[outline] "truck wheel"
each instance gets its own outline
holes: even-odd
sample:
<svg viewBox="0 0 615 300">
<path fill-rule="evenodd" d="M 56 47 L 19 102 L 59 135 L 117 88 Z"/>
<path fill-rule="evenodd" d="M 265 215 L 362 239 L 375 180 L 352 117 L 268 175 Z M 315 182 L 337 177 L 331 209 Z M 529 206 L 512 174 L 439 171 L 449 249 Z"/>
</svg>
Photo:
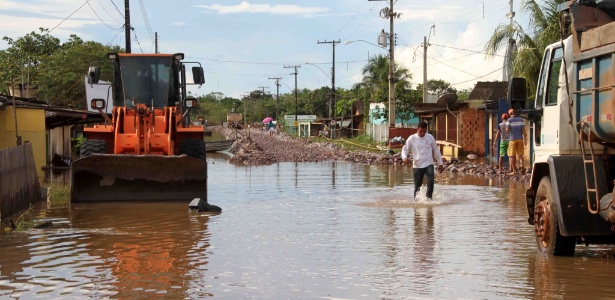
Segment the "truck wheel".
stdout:
<svg viewBox="0 0 615 300">
<path fill-rule="evenodd" d="M 200 139 L 186 139 L 181 142 L 180 147 L 180 154 L 186 154 L 187 156 L 205 160 L 205 144 L 204 140 Z"/>
<path fill-rule="evenodd" d="M 80 152 L 80 158 L 83 158 L 89 156 L 94 153 L 99 153 L 103 154 L 106 153 L 107 149 L 106 141 L 104 140 L 93 139 L 91 140 L 87 140 L 81 145 Z"/>
<path fill-rule="evenodd" d="M 534 209 L 534 222 L 536 234 L 536 241 L 539 250 L 544 253 L 556 256 L 573 256 L 576 242 L 576 237 L 566 237 L 561 235 L 559 231 L 558 219 L 557 215 L 556 206 L 553 200 L 553 194 L 550 176 L 545 176 L 540 181 L 537 192 Z"/>
</svg>

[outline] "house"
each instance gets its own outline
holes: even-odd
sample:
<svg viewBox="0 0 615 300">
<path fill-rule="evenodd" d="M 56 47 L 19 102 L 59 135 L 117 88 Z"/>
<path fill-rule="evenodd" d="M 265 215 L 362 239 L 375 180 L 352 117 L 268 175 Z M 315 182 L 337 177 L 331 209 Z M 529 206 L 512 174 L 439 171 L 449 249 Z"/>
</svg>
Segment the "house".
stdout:
<svg viewBox="0 0 615 300">
<path fill-rule="evenodd" d="M 407 137 L 406 133 L 412 132 L 412 130 L 398 130 L 394 128 L 416 128 L 419 122 L 419 118 L 416 112 L 405 119 L 402 119 L 396 116 L 395 127 L 389 128 L 389 124 L 385 117 L 387 114 L 385 103 L 370 103 L 369 116 L 369 126 L 367 129 L 367 133 L 373 137 L 374 141 L 381 142 L 387 142 L 392 138 L 399 136 Z M 399 133 L 403 131 L 403 135 Z"/>
<path fill-rule="evenodd" d="M 0 149 L 11 147 L 26 142 L 32 144 L 33 154 L 39 180 L 41 183 L 46 181 L 45 169 L 51 165 L 55 155 L 71 157 L 71 138 L 75 136 L 75 129 L 72 125 L 99 122 L 104 120 L 100 114 L 86 111 L 48 105 L 44 102 L 33 99 L 0 95 Z"/>
<path fill-rule="evenodd" d="M 418 114 L 421 121 L 426 121 L 429 125 L 429 130 L 438 141 L 442 141 L 454 144 L 461 147 L 461 155 L 474 154 L 481 156 L 487 156 L 492 155 L 490 147 L 490 140 L 493 135 L 493 118 L 496 114 L 487 108 L 488 104 L 494 103 L 506 98 L 508 82 L 478 82 L 470 94 L 467 100 L 450 103 L 445 101 L 441 101 L 434 103 L 420 103 L 415 106 L 415 112 Z"/>
<path fill-rule="evenodd" d="M 499 152 L 490 147 L 498 125 L 501 122 L 500 117 L 503 113 L 508 112 L 508 104 L 506 104 L 506 99 L 508 91 L 508 82 L 504 81 L 479 81 L 474 88 L 468 97 L 467 102 L 476 109 L 476 119 L 480 119 L 482 124 L 476 124 L 472 130 L 477 130 L 473 133 L 469 132 L 465 133 L 468 139 L 467 144 L 471 144 L 475 148 L 483 148 L 482 155 L 489 157 L 496 161 L 499 156 Z M 470 123 L 471 119 L 463 121 Z"/>
</svg>

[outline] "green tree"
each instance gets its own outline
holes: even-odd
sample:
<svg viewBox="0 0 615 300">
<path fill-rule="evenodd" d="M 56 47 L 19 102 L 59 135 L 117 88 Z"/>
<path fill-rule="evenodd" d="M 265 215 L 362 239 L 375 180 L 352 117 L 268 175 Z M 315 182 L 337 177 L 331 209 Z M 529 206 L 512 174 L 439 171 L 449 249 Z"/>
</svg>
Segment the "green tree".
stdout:
<svg viewBox="0 0 615 300">
<path fill-rule="evenodd" d="M 401 119 L 402 127 L 404 124 L 404 120 L 408 120 L 412 115 L 415 111 L 414 110 L 415 105 L 422 102 L 422 89 L 416 89 L 402 88 L 400 87 L 396 89 L 396 113 L 397 117 Z"/>
<path fill-rule="evenodd" d="M 388 111 L 389 76 L 389 62 L 388 58 L 382 55 L 377 55 L 370 58 L 367 64 L 362 69 L 362 73 L 363 77 L 361 82 L 357 86 L 365 89 L 369 95 L 371 102 L 381 102 L 385 103 L 385 108 L 382 112 L 381 117 L 387 119 L 389 115 L 385 113 Z M 411 87 L 410 86 L 411 73 L 405 68 L 400 66 L 396 66 L 394 74 L 395 77 L 394 82 L 396 91 L 400 88 L 406 89 Z"/>
<path fill-rule="evenodd" d="M 59 39 L 50 35 L 48 29 L 43 28 L 39 28 L 39 33 L 33 31 L 25 36 L 14 39 L 10 37 L 4 36 L 3 40 L 7 42 L 8 48 L 0 51 L 0 81 L 0 92 L 8 92 L 10 82 L 30 84 L 36 86 L 37 84 L 39 64 L 43 61 L 60 47 Z"/>
<path fill-rule="evenodd" d="M 536 90 L 536 85 L 540 71 L 542 54 L 548 45 L 557 41 L 561 38 L 559 23 L 559 17 L 556 6 L 565 0 L 546 0 L 541 6 L 536 0 L 524 0 L 522 3 L 522 10 L 529 13 L 529 27 L 533 32 L 533 34 L 525 31 L 518 23 L 506 25 L 502 24 L 497 27 L 489 41 L 485 47 L 486 52 L 489 57 L 493 57 L 497 52 L 507 46 L 509 39 L 515 40 L 517 48 L 511 55 L 511 63 L 514 76 L 526 78 L 530 94 L 534 94 Z"/>
<path fill-rule="evenodd" d="M 430 94 L 439 96 L 448 91 L 452 92 L 456 92 L 456 89 L 452 88 L 452 87 L 450 83 L 440 79 L 430 79 L 427 83 L 427 92 Z M 419 91 L 421 91 L 421 96 L 422 98 L 422 94 L 423 84 L 418 84 L 417 89 Z"/>
<path fill-rule="evenodd" d="M 107 57 L 107 53 L 112 52 L 118 52 L 121 50 L 118 46 L 113 47 L 103 45 L 97 42 L 89 41 L 84 41 L 76 35 L 71 35 L 68 41 L 64 43 L 57 50 L 40 62 L 38 80 L 38 98 L 45 100 L 52 105 L 64 106 L 82 109 L 87 108 L 84 77 L 91 62 L 98 61 L 108 61 Z M 111 72 L 111 64 L 101 64 L 101 79 L 111 81 L 112 77 Z"/>
</svg>

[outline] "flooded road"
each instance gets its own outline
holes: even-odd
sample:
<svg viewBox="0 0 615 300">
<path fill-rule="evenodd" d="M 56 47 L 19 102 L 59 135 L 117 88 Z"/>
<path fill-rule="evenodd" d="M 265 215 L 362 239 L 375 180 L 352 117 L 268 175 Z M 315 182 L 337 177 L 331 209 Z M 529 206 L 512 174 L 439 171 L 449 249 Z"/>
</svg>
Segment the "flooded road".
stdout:
<svg viewBox="0 0 615 300">
<path fill-rule="evenodd" d="M 43 299 L 126 298 L 142 299 L 165 298 L 282 299 L 558 299 L 580 298 L 612 299 L 615 295 L 612 279 L 615 275 L 615 249 L 609 246 L 578 246 L 574 257 L 549 257 L 537 253 L 533 235 L 533 227 L 528 225 L 524 200 L 525 186 L 521 183 L 459 175 L 438 175 L 433 201 L 411 199 L 413 187 L 410 168 L 396 166 L 373 166 L 334 162 L 316 163 L 281 163 L 268 166 L 236 167 L 227 163 L 224 156 L 208 154 L 209 172 L 209 202 L 223 207 L 221 215 L 188 212 L 187 202 L 74 204 L 66 208 L 41 208 L 36 215 L 54 221 L 55 227 L 0 235 L 0 298 Z"/>
</svg>

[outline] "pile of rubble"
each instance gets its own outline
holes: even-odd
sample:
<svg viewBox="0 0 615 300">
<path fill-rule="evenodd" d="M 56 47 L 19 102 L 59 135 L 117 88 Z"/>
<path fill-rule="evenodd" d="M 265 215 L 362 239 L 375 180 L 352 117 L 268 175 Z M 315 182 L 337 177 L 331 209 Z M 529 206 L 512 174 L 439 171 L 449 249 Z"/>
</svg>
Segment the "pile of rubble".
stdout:
<svg viewBox="0 0 615 300">
<path fill-rule="evenodd" d="M 233 137 L 236 141 L 229 151 L 235 155 L 230 159 L 231 163 L 243 165 L 266 165 L 281 162 L 308 162 L 339 161 L 375 165 L 402 165 L 401 153 L 392 154 L 363 151 L 345 151 L 333 143 L 321 142 L 312 142 L 306 139 L 296 139 L 284 133 L 279 133 L 269 137 L 268 132 L 257 129 L 234 130 L 218 126 L 213 128 L 228 138 Z M 497 169 L 481 163 L 455 160 L 449 161 L 444 160 L 445 171 L 456 173 L 470 174 L 483 177 L 497 177 L 520 181 L 529 181 L 530 173 L 510 175 L 506 169 L 499 173 Z"/>
</svg>

